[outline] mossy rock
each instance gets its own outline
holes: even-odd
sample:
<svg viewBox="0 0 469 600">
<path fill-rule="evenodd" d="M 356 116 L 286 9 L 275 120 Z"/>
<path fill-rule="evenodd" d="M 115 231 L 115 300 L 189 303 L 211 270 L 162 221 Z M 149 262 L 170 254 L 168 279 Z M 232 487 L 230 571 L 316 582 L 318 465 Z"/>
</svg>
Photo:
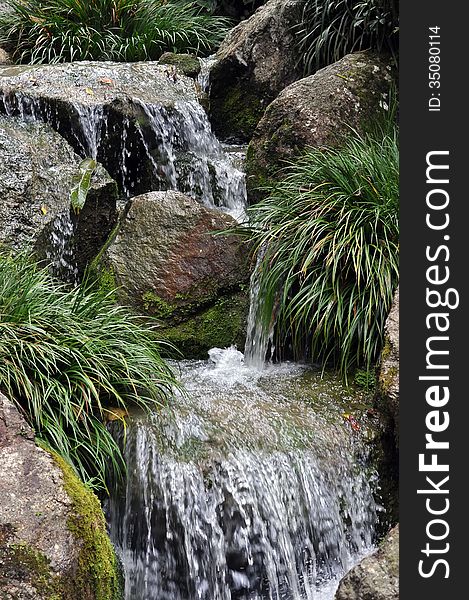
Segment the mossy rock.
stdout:
<svg viewBox="0 0 469 600">
<path fill-rule="evenodd" d="M 236 87 L 226 87 L 225 91 L 221 96 L 219 100 L 210 102 L 210 115 L 212 120 L 216 125 L 216 133 L 222 139 L 227 140 L 231 138 L 241 141 L 249 141 L 268 104 L 267 96 L 258 90 L 254 91 L 250 86 L 248 80 L 240 79 Z"/>
<path fill-rule="evenodd" d="M 95 600 L 120 600 L 122 596 L 122 578 L 121 569 L 110 540 L 106 531 L 106 523 L 99 499 L 79 480 L 71 466 L 55 453 L 53 457 L 63 474 L 64 488 L 72 501 L 72 510 L 68 520 L 68 527 L 81 547 L 78 560 L 78 568 L 72 580 L 63 582 L 67 597 L 71 600 L 83 600 L 88 598 Z"/>
<path fill-rule="evenodd" d="M 184 358 L 206 359 L 208 350 L 214 347 L 228 347 L 234 343 L 240 348 L 244 347 L 246 332 L 245 327 L 249 300 L 247 292 L 240 292 L 231 296 L 220 298 L 212 305 L 190 319 L 172 327 L 162 328 L 160 333 L 181 352 Z"/>
<path fill-rule="evenodd" d="M 159 62 L 160 64 L 173 66 L 184 75 L 191 78 L 196 78 L 199 74 L 201 70 L 200 62 L 196 56 L 191 54 L 179 54 L 170 52 L 166 52 L 160 57 Z"/>
<path fill-rule="evenodd" d="M 371 122 L 382 115 L 389 100 L 388 96 L 393 84 L 394 73 L 389 58 L 373 52 L 359 52 L 349 55 L 309 77 L 299 80 L 285 88 L 270 105 L 256 128 L 248 149 L 246 167 L 249 202 L 256 202 L 266 196 L 264 189 L 280 178 L 285 167 L 308 148 L 339 147 L 351 134 L 351 128 L 361 132 L 368 129 Z"/>
<path fill-rule="evenodd" d="M 122 578 L 119 564 L 106 530 L 106 524 L 99 500 L 79 479 L 71 467 L 62 458 L 35 445 L 33 433 L 13 404 L 0 393 L 0 438 L 2 442 L 0 457 L 0 598 L 11 600 L 119 600 L 122 596 Z"/>
<path fill-rule="evenodd" d="M 212 124 L 216 133 L 222 138 L 249 141 L 263 113 L 271 101 L 288 85 L 302 76 L 301 55 L 295 34 L 295 27 L 300 23 L 306 0 L 270 0 L 250 17 L 231 30 L 225 39 L 216 55 L 217 60 L 210 73 L 210 111 Z"/>
<path fill-rule="evenodd" d="M 133 198 L 128 212 L 93 265 L 100 287 L 104 290 L 115 288 L 116 301 L 132 308 L 138 313 L 153 317 L 160 322 L 160 336 L 165 337 L 181 350 L 186 357 L 206 357 L 207 350 L 215 346 L 228 346 L 233 343 L 243 344 L 247 307 L 247 290 L 249 283 L 249 250 L 239 237 L 228 232 L 237 226 L 235 220 L 218 210 L 205 207 L 180 192 L 153 192 Z"/>
</svg>

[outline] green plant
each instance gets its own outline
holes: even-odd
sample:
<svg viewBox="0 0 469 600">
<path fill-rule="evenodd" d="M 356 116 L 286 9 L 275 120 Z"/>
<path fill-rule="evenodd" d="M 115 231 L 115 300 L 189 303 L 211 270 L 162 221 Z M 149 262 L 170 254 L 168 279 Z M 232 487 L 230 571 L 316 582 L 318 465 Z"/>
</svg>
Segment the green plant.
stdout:
<svg viewBox="0 0 469 600">
<path fill-rule="evenodd" d="M 175 384 L 171 370 L 160 357 L 161 342 L 155 340 L 154 325 L 130 314 L 126 309 L 114 305 L 109 294 L 94 290 L 85 284 L 72 289 L 58 283 L 23 254 L 15 257 L 1 250 L 0 255 L 0 389 L 18 404 L 41 442 L 59 454 L 73 466 L 84 481 L 96 488 L 104 488 L 107 474 L 119 476 L 123 467 L 123 459 L 118 446 L 104 424 L 106 418 L 120 417 L 132 405 L 146 410 L 165 402 Z"/>
<path fill-rule="evenodd" d="M 277 318 L 276 331 L 277 347 L 285 347 L 286 340 L 291 341 L 296 356 L 308 355 L 314 361 L 333 362 L 345 376 L 352 367 L 362 366 L 367 370 L 378 357 L 383 341 L 383 329 L 398 279 L 398 155 L 397 130 L 390 117 L 389 123 L 363 135 L 354 131 L 344 146 L 338 149 L 310 149 L 285 171 L 283 180 L 269 190 L 269 198 L 249 208 L 250 223 L 244 226 L 244 234 L 254 240 L 259 259 L 259 296 L 262 309 L 260 318 L 262 327 L 268 328 L 274 314 Z"/>
<path fill-rule="evenodd" d="M 10 50 L 15 61 L 25 63 L 51 63 L 78 60 L 105 60 L 124 61 L 155 60 L 165 51 L 202 53 L 210 51 L 220 43 L 227 29 L 228 21 L 221 17 L 211 15 L 195 2 L 186 0 L 6 0 L 6 4 L 12 9 L 0 16 L 0 46 L 5 46 Z"/>
<path fill-rule="evenodd" d="M 371 48 L 381 51 L 390 51 L 397 59 L 399 22 L 398 17 L 398 0 L 307 0 L 304 10 L 302 22 L 297 29 L 299 40 L 299 46 L 306 75 L 340 59 L 347 53 Z"/>
<path fill-rule="evenodd" d="M 90 158 L 86 158 L 79 164 L 79 172 L 73 177 L 72 186 L 70 193 L 70 205 L 73 211 L 78 214 L 84 206 L 91 184 L 92 177 L 97 167 L 97 164 L 95 160 Z"/>
<path fill-rule="evenodd" d="M 374 370 L 356 369 L 353 380 L 356 385 L 360 387 L 369 392 L 373 391 L 376 387 L 377 381 L 376 374 Z"/>
</svg>

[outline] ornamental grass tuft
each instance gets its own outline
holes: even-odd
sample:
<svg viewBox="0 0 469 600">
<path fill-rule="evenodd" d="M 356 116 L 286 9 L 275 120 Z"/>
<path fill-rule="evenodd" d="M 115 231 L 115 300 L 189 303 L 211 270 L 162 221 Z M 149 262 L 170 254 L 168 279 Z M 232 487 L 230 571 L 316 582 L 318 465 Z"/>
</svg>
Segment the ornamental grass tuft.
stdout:
<svg viewBox="0 0 469 600">
<path fill-rule="evenodd" d="M 156 337 L 155 324 L 133 315 L 127 309 L 114 305 L 111 292 L 107 294 L 83 284 L 79 287 L 71 288 L 59 283 L 24 255 L 15 256 L 0 250 L 0 390 L 16 403 L 35 432 L 39 441 L 62 456 L 76 471 L 83 481 L 96 489 L 105 489 L 107 477 L 117 478 L 123 473 L 124 463 L 121 451 L 106 426 L 105 420 L 123 418 L 129 407 L 148 411 L 166 403 L 176 383 L 172 371 L 160 356 L 161 343 Z"/>
<path fill-rule="evenodd" d="M 213 15 L 195 1 L 182 0 L 6 0 L 7 9 L 0 17 L 0 45 L 9 50 L 16 63 L 52 63 L 88 60 L 131 61 L 156 60 L 166 51 L 179 52 L 210 53 L 221 42 L 227 30 L 229 23 L 225 18 Z"/>
<path fill-rule="evenodd" d="M 335 365 L 345 377 L 351 369 L 358 367 L 368 370 L 378 358 L 382 346 L 384 326 L 398 280 L 399 222 L 398 132 L 394 123 L 387 123 L 371 133 L 360 134 L 354 130 L 342 148 L 311 149 L 285 169 L 282 180 L 268 190 L 270 196 L 249 208 L 249 222 L 240 230 L 253 241 L 258 255 L 259 295 L 263 327 L 270 328 L 274 314 L 276 322 L 276 349 L 292 346 L 295 357 Z"/>
</svg>

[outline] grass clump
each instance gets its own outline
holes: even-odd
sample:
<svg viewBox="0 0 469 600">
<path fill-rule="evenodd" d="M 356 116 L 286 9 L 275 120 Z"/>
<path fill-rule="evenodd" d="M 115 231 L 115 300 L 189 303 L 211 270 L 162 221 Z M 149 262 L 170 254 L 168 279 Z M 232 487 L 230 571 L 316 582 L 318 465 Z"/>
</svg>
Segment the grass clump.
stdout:
<svg viewBox="0 0 469 600">
<path fill-rule="evenodd" d="M 302 23 L 297 27 L 299 43 L 305 74 L 309 74 L 338 60 L 349 53 L 361 50 L 371 49 L 390 52 L 396 59 L 398 52 L 399 14 L 399 5 L 398 0 L 307 0 L 303 13 Z"/>
<path fill-rule="evenodd" d="M 24 255 L 14 256 L 1 250 L 0 255 L 0 389 L 16 402 L 44 445 L 56 452 L 72 465 L 82 480 L 97 489 L 104 488 L 107 475 L 120 476 L 124 463 L 120 449 L 105 426 L 104 420 L 113 414 L 120 415 L 130 404 L 145 410 L 165 403 L 175 383 L 173 373 L 160 356 L 161 343 L 155 337 L 154 326 L 113 303 L 112 294 L 93 289 L 86 285 L 70 288 L 58 283 Z"/>
<path fill-rule="evenodd" d="M 244 226 L 244 234 L 254 239 L 258 255 L 259 297 L 261 325 L 267 330 L 276 318 L 277 348 L 291 343 L 296 358 L 308 358 L 326 364 L 333 364 L 346 376 L 350 369 L 360 367 L 369 370 L 378 357 L 382 346 L 384 325 L 398 280 L 398 203 L 399 193 L 397 128 L 391 124 L 372 133 L 362 134 L 355 132 L 340 149 L 310 149 L 285 171 L 283 180 L 268 190 L 270 196 L 249 209 L 250 223 Z"/>
<path fill-rule="evenodd" d="M 26 63 L 46 63 L 69 62 L 76 60 L 100 60 L 127 61 L 156 60 L 165 51 L 182 52 L 209 53 L 221 42 L 228 28 L 228 21 L 222 17 L 212 15 L 197 2 L 187 0 L 6 0 L 7 10 L 0 17 L 0 44 L 10 51 L 15 62 Z"/>
</svg>

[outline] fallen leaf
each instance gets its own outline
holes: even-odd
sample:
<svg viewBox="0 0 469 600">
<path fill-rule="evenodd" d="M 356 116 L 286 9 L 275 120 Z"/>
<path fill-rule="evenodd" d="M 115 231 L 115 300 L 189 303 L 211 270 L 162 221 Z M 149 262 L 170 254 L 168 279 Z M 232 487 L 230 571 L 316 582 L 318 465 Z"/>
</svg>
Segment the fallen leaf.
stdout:
<svg viewBox="0 0 469 600">
<path fill-rule="evenodd" d="M 42 204 L 40 208 L 41 212 L 44 216 L 47 214 L 48 210 L 47 206 L 43 204 Z"/>
<path fill-rule="evenodd" d="M 85 91 L 88 95 L 92 96 L 94 95 L 94 91 L 90 88 L 88 86 L 85 90 Z"/>
<path fill-rule="evenodd" d="M 100 83 L 106 85 L 114 85 L 115 81 L 109 78 L 103 78 L 99 80 Z"/>
</svg>

